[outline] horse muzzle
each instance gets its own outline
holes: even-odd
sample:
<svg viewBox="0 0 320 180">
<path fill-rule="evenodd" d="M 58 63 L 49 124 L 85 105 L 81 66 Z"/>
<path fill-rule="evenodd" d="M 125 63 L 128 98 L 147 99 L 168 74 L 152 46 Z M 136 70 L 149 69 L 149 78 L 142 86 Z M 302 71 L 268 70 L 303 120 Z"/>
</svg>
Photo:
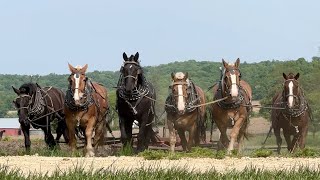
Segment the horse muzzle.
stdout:
<svg viewBox="0 0 320 180">
<path fill-rule="evenodd" d="M 185 112 L 185 110 L 179 110 L 178 113 L 179 115 L 183 115 Z"/>
</svg>

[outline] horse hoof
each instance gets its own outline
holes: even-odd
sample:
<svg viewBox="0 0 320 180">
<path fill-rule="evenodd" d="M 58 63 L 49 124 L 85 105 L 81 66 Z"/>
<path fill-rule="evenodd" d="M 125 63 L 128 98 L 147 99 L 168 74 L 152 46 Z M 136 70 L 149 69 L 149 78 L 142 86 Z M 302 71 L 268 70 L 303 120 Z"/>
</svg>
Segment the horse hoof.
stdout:
<svg viewBox="0 0 320 180">
<path fill-rule="evenodd" d="M 87 152 L 85 156 L 86 157 L 94 157 L 95 156 L 94 152 L 90 151 L 91 152 Z"/>
</svg>

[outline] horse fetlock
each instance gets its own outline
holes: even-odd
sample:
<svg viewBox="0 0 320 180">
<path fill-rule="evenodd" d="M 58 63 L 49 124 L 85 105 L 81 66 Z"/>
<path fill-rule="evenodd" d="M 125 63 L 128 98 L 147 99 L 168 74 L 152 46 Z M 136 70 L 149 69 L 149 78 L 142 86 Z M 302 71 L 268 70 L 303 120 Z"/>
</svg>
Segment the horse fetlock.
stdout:
<svg viewBox="0 0 320 180">
<path fill-rule="evenodd" d="M 95 155 L 94 150 L 93 152 L 93 148 L 92 150 L 86 152 L 85 157 L 94 157 Z"/>
</svg>

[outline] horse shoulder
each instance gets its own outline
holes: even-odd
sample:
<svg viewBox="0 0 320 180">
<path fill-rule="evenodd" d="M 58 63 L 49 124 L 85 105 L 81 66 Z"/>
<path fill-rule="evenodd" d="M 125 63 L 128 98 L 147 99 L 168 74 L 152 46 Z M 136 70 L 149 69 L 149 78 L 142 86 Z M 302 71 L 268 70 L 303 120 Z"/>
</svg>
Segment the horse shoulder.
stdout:
<svg viewBox="0 0 320 180">
<path fill-rule="evenodd" d="M 281 92 L 277 92 L 273 97 L 272 101 L 273 103 L 278 102 L 281 100 L 281 95 L 282 93 Z"/>
<path fill-rule="evenodd" d="M 215 93 L 216 95 L 217 90 L 218 92 L 219 87 L 219 83 L 217 83 L 213 86 L 212 90 L 214 95 Z"/>
<path fill-rule="evenodd" d="M 250 99 L 252 99 L 252 88 L 251 87 L 246 81 L 242 80 L 240 82 L 240 86 L 245 90 Z"/>
<path fill-rule="evenodd" d="M 99 94 L 104 97 L 107 97 L 107 88 L 103 86 L 103 85 L 96 82 L 92 82 L 92 84 L 94 88 L 95 91 Z"/>
<path fill-rule="evenodd" d="M 201 102 L 199 103 L 203 104 L 206 103 L 205 97 L 205 93 L 204 92 L 200 87 L 195 85 L 195 86 L 198 96 L 200 96 L 200 100 Z M 205 106 L 202 106 L 200 107 L 202 112 L 205 112 Z"/>
</svg>

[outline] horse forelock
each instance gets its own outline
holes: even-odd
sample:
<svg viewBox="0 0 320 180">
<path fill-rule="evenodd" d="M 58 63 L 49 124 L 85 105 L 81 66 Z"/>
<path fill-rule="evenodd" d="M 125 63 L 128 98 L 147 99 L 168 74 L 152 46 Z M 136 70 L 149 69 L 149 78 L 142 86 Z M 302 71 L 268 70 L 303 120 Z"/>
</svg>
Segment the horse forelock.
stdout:
<svg viewBox="0 0 320 180">
<path fill-rule="evenodd" d="M 290 72 L 287 77 L 289 78 L 287 79 L 295 79 L 295 75 L 294 74 Z"/>
<path fill-rule="evenodd" d="M 77 71 L 80 71 L 83 67 L 80 65 L 78 65 L 74 67 Z"/>
<path fill-rule="evenodd" d="M 32 94 L 36 91 L 37 87 L 37 85 L 33 83 L 28 83 L 21 85 L 21 87 L 19 89 L 21 93 L 26 94 Z"/>
<path fill-rule="evenodd" d="M 183 72 L 178 72 L 175 74 L 175 78 L 179 80 L 180 80 L 184 79 L 185 75 Z"/>
</svg>

